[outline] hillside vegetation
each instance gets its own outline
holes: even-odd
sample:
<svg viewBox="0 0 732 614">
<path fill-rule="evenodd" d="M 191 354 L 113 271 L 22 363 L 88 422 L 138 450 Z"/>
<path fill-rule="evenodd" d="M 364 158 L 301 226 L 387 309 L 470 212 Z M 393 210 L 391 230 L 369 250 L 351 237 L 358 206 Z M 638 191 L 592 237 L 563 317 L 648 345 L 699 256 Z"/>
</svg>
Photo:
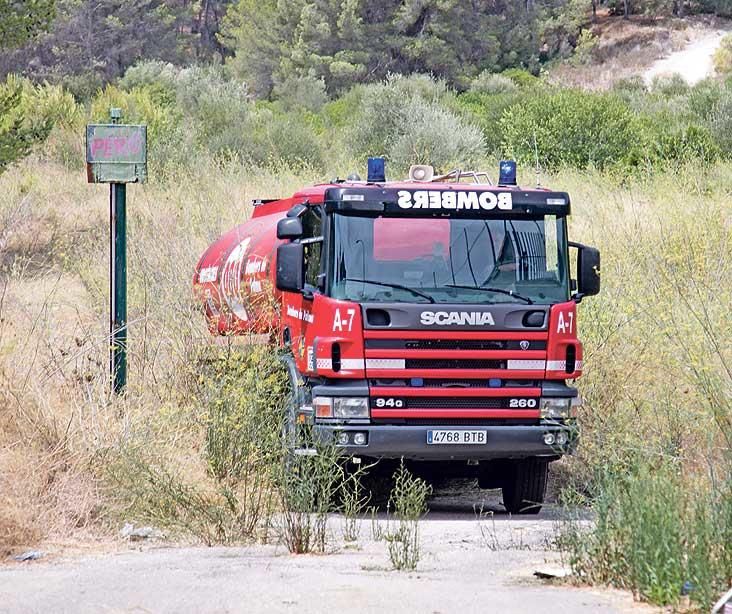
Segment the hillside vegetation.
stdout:
<svg viewBox="0 0 732 614">
<path fill-rule="evenodd" d="M 275 20 L 293 28 L 295 47 L 271 51 L 273 82 L 258 85 L 246 72 L 262 66 L 191 35 L 191 25 L 179 27 L 197 54 L 227 56 L 227 65 L 177 65 L 156 59 L 80 73 L 59 62 L 53 85 L 11 75 L 0 84 L 0 436 L 0 551 L 7 552 L 45 540 L 114 533 L 124 520 L 149 521 L 175 535 L 210 543 L 272 538 L 271 513 L 283 502 L 276 476 L 263 418 L 275 415 L 284 394 L 273 352 L 244 353 L 213 343 L 191 294 L 190 280 L 197 257 L 214 238 L 248 216 L 251 198 L 287 196 L 303 185 L 363 171 L 368 155 L 386 155 L 388 177 L 401 178 L 412 163 L 431 163 L 441 172 L 457 167 L 493 170 L 499 158 L 518 158 L 522 184 L 540 183 L 570 192 L 573 202 L 572 237 L 602 249 L 603 292 L 580 305 L 580 332 L 586 348 L 580 452 L 558 466 L 565 504 L 593 508 L 597 522 L 591 527 L 570 517 L 558 533 L 558 544 L 583 581 L 615 584 L 657 604 L 678 604 L 682 585 L 689 582 L 694 607 L 705 608 L 732 582 L 732 474 L 730 436 L 732 429 L 732 206 L 732 82 L 710 78 L 693 87 L 671 77 L 646 88 L 640 80 L 624 80 L 602 94 L 557 86 L 515 65 L 532 66 L 513 42 L 524 35 L 497 36 L 498 60 L 447 56 L 443 48 L 460 51 L 443 22 L 449 3 L 436 3 L 421 25 L 435 36 L 409 35 L 417 48 L 399 68 L 346 43 L 389 33 L 354 28 L 354 37 L 336 37 L 327 53 L 321 48 L 335 5 L 363 8 L 359 3 L 322 3 L 323 13 Z M 83 162 L 84 124 L 107 120 L 110 106 L 121 107 L 126 121 L 147 123 L 150 143 L 150 183 L 128 188 L 130 381 L 125 397 L 110 398 L 107 379 L 108 199 L 105 187 L 86 184 Z M 575 4 L 525 3 L 538 16 L 525 27 L 537 27 Z M 32 24 L 30 46 L 52 45 L 62 22 Z M 58 3 L 57 16 L 70 29 L 86 3 Z M 255 44 L 231 13 L 224 20 L 231 40 Z M 660 11 L 699 10 L 703 3 L 656 3 Z M 260 18 L 270 19 L 290 3 L 263 3 Z M 405 8 L 386 7 L 386 24 L 411 16 Z M 241 17 L 255 6 L 243 0 L 229 7 Z M 432 63 L 442 58 L 459 72 L 439 72 Z M 392 74 L 397 69 L 434 71 L 433 76 Z M 263 37 L 251 54 L 264 53 L 273 40 Z M 411 42 L 394 38 L 395 48 Z"/>
</svg>

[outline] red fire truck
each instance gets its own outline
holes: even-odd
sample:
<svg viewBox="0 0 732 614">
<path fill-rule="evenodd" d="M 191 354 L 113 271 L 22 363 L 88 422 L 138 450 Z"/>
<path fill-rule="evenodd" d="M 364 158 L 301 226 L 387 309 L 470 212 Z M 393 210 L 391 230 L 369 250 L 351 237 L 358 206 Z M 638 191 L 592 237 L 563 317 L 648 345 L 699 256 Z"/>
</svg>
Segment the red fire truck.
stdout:
<svg viewBox="0 0 732 614">
<path fill-rule="evenodd" d="M 572 451 L 576 443 L 574 416 L 579 397 L 571 383 L 582 374 L 583 350 L 577 335 L 577 303 L 599 291 L 599 251 L 567 240 L 568 193 L 515 185 L 515 163 L 501 162 L 501 180 L 493 186 L 482 173 L 453 172 L 435 179 L 429 166 L 412 167 L 409 181 L 386 182 L 381 159 L 371 159 L 366 182 L 355 176 L 304 189 L 289 198 L 256 201 L 251 219 L 220 237 L 201 257 L 194 275 L 194 289 L 203 302 L 211 332 L 222 336 L 275 330 L 284 349 L 295 395 L 285 417 L 289 432 L 299 423 L 312 424 L 313 434 L 340 447 L 344 454 L 367 459 L 404 459 L 434 475 L 477 476 L 481 488 L 502 488 L 504 505 L 512 513 L 538 513 L 544 498 L 548 463 Z M 570 276 L 570 248 L 576 248 L 576 280 Z"/>
</svg>

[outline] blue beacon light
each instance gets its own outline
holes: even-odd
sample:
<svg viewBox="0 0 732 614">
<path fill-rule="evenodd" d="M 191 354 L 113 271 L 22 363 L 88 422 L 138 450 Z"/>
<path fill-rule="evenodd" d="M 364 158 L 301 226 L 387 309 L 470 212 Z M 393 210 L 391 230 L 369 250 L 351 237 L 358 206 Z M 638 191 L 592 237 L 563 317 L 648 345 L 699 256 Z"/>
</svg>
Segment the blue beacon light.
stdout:
<svg viewBox="0 0 732 614">
<path fill-rule="evenodd" d="M 367 182 L 372 183 L 385 182 L 385 159 L 382 157 L 369 157 L 367 164 Z"/>
<path fill-rule="evenodd" d="M 499 165 L 499 179 L 498 186 L 513 186 L 517 185 L 517 177 L 516 162 L 512 160 L 502 160 Z"/>
</svg>

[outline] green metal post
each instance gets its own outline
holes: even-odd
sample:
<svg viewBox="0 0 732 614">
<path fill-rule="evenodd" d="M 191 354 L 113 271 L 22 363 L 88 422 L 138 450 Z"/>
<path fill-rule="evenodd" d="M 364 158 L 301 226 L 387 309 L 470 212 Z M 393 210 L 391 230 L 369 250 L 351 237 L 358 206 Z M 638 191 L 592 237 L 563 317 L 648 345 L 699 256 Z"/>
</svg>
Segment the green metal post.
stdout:
<svg viewBox="0 0 732 614">
<path fill-rule="evenodd" d="M 113 391 L 117 394 L 122 393 L 126 385 L 127 373 L 127 297 L 126 240 L 126 183 L 110 183 L 110 221 L 111 229 L 110 284 L 111 307 L 110 312 L 110 337 L 111 341 L 110 356 L 110 367 Z M 112 123 L 119 123 L 122 114 L 117 110 L 111 109 Z"/>
</svg>

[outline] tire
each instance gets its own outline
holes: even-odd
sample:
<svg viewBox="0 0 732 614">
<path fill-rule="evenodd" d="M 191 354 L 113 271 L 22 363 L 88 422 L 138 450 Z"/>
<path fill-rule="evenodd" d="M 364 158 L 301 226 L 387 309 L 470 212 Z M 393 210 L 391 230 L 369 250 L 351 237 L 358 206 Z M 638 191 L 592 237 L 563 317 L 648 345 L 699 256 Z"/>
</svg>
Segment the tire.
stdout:
<svg viewBox="0 0 732 614">
<path fill-rule="evenodd" d="M 515 462 L 507 474 L 502 490 L 504 507 L 510 514 L 538 514 L 543 504 L 547 485 L 548 462 L 538 458 L 530 458 Z"/>
</svg>

